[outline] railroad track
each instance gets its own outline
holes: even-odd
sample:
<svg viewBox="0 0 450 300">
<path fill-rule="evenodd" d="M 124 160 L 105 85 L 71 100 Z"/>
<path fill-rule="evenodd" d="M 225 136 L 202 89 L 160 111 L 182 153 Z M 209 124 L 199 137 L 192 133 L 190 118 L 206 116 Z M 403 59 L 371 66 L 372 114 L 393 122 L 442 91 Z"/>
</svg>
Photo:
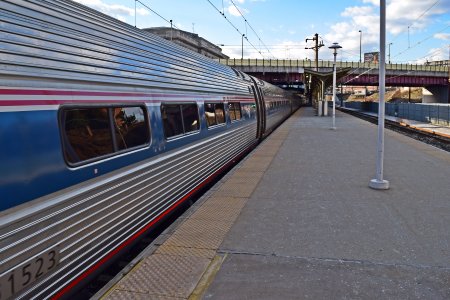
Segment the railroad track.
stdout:
<svg viewBox="0 0 450 300">
<path fill-rule="evenodd" d="M 429 144 L 446 151 L 450 152 L 450 138 L 439 134 L 433 131 L 431 131 L 415 128 L 403 123 L 399 123 L 391 120 L 385 119 L 385 128 L 398 132 L 415 139 L 425 143 Z M 339 108 L 339 110 L 346 113 L 378 125 L 378 117 L 366 114 L 362 112 L 347 109 L 343 108 Z"/>
</svg>

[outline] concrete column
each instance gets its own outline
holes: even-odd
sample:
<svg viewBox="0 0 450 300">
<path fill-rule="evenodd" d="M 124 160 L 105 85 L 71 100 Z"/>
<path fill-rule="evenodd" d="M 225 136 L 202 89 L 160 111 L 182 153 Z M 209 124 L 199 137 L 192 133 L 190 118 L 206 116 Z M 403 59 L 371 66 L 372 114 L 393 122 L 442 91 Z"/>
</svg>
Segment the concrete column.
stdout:
<svg viewBox="0 0 450 300">
<path fill-rule="evenodd" d="M 323 114 L 324 116 L 328 116 L 328 106 L 327 102 L 325 98 L 325 85 L 324 81 L 321 81 L 322 85 L 322 90 L 321 88 L 322 94 L 322 98 L 321 98 L 323 102 L 324 107 L 323 110 Z"/>
</svg>

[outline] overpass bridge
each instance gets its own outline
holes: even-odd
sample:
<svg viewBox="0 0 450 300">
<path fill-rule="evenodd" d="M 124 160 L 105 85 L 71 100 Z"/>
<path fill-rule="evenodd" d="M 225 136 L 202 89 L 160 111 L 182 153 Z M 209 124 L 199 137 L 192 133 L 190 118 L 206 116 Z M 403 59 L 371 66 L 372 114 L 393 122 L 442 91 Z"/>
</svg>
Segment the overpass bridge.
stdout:
<svg viewBox="0 0 450 300">
<path fill-rule="evenodd" d="M 324 98 L 325 89 L 332 84 L 333 61 L 287 60 L 245 59 L 218 59 L 219 62 L 284 88 L 299 89 L 306 87 L 307 93 L 311 98 L 320 99 Z M 430 93 L 423 102 L 430 102 L 449 103 L 449 86 L 450 74 L 448 65 L 394 64 L 386 64 L 386 86 L 417 87 L 422 87 L 427 89 Z M 367 86 L 378 86 L 378 81 L 379 63 L 346 62 L 336 61 L 338 85 Z"/>
</svg>

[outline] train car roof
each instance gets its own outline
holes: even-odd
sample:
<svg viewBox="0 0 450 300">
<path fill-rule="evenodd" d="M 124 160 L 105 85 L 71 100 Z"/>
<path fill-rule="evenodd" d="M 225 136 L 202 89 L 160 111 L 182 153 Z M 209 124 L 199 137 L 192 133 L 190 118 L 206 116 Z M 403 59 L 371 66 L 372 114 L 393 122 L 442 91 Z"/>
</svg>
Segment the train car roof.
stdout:
<svg viewBox="0 0 450 300">
<path fill-rule="evenodd" d="M 148 32 L 139 29 L 73 1 L 67 0 L 31 0 L 25 1 L 3 0 L 0 3 L 0 20 L 3 30 L 0 51 L 0 76 L 3 86 L 23 85 L 26 81 L 29 86 L 46 88 L 55 86 L 60 87 L 81 85 L 97 87 L 102 86 L 118 90 L 126 89 L 141 90 L 152 88 L 228 94 L 249 94 L 248 81 L 228 67 Z"/>
</svg>

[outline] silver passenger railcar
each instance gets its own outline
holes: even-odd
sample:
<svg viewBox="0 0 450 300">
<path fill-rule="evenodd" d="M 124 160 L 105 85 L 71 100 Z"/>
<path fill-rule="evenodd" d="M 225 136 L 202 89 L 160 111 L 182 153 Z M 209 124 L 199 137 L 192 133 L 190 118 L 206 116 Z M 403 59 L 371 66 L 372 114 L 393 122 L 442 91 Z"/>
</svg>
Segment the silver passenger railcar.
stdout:
<svg viewBox="0 0 450 300">
<path fill-rule="evenodd" d="M 1 0 L 0 5 L 0 121 L 0 169 L 0 298 L 37 299 L 67 297 L 88 278 L 217 176 L 235 160 L 247 152 L 300 104 L 280 89 L 102 14 L 70 0 Z"/>
</svg>

